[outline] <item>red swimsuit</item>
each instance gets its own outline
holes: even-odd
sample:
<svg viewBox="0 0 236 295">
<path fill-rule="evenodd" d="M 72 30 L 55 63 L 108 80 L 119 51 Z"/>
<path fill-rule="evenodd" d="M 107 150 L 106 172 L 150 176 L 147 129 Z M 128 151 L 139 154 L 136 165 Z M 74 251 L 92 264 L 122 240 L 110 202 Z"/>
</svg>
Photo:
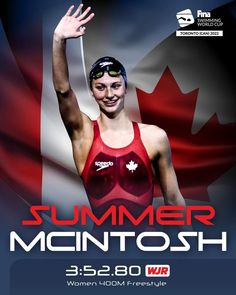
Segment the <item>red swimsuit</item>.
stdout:
<svg viewBox="0 0 236 295">
<path fill-rule="evenodd" d="M 121 148 L 113 148 L 108 146 L 102 141 L 97 121 L 93 121 L 94 127 L 94 139 L 83 171 L 81 176 L 94 214 L 99 217 L 112 205 L 123 205 L 135 216 L 139 215 L 148 205 L 152 204 L 153 192 L 153 172 L 151 167 L 151 163 L 146 150 L 142 142 L 140 135 L 140 131 L 137 123 L 133 121 L 134 137 L 131 143 L 125 147 Z"/>
</svg>

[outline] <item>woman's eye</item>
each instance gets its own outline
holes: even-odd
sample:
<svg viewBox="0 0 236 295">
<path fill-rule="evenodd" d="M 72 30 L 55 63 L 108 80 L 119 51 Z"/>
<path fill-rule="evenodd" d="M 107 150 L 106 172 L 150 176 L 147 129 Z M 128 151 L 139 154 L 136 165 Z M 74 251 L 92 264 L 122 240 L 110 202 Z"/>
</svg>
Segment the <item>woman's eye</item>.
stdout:
<svg viewBox="0 0 236 295">
<path fill-rule="evenodd" d="M 104 87 L 102 86 L 96 86 L 96 89 L 100 91 L 103 91 L 104 89 Z"/>
<path fill-rule="evenodd" d="M 121 85 L 122 84 L 114 84 L 113 87 L 114 89 L 118 89 Z"/>
</svg>

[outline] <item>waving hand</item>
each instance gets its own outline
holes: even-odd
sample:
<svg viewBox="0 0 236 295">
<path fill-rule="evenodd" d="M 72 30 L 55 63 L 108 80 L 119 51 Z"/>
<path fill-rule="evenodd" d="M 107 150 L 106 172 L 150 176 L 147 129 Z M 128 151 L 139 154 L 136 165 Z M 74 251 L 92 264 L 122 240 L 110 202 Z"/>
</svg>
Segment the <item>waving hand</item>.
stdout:
<svg viewBox="0 0 236 295">
<path fill-rule="evenodd" d="M 60 39 L 77 38 L 83 35 L 84 35 L 86 27 L 85 29 L 84 25 L 87 23 L 94 17 L 94 13 L 89 13 L 92 7 L 88 7 L 84 12 L 80 14 L 81 10 L 82 10 L 83 4 L 80 4 L 75 12 L 72 14 L 73 8 L 74 10 L 74 5 L 71 6 L 66 13 L 62 18 L 57 26 L 55 30 L 55 33 Z"/>
</svg>

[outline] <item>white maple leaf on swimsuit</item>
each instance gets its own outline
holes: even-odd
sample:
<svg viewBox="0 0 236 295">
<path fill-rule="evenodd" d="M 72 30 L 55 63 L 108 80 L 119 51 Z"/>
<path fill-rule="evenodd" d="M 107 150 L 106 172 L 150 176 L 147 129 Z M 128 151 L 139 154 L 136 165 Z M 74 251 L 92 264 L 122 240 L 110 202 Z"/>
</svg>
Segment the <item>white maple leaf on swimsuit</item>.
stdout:
<svg viewBox="0 0 236 295">
<path fill-rule="evenodd" d="M 132 159 L 127 165 L 126 163 L 126 167 L 129 168 L 127 169 L 133 173 L 133 171 L 135 171 L 138 166 L 137 162 L 136 164 Z"/>
</svg>

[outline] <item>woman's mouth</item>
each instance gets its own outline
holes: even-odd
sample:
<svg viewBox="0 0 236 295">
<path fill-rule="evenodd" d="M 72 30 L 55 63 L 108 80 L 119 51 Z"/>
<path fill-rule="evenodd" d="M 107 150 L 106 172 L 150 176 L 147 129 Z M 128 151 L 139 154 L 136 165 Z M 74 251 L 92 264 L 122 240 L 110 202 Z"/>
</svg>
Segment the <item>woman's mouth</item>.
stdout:
<svg viewBox="0 0 236 295">
<path fill-rule="evenodd" d="M 118 100 L 117 98 L 116 100 L 108 101 L 104 101 L 104 105 L 108 107 L 112 107 L 112 106 L 116 105 L 116 104 Z"/>
</svg>

